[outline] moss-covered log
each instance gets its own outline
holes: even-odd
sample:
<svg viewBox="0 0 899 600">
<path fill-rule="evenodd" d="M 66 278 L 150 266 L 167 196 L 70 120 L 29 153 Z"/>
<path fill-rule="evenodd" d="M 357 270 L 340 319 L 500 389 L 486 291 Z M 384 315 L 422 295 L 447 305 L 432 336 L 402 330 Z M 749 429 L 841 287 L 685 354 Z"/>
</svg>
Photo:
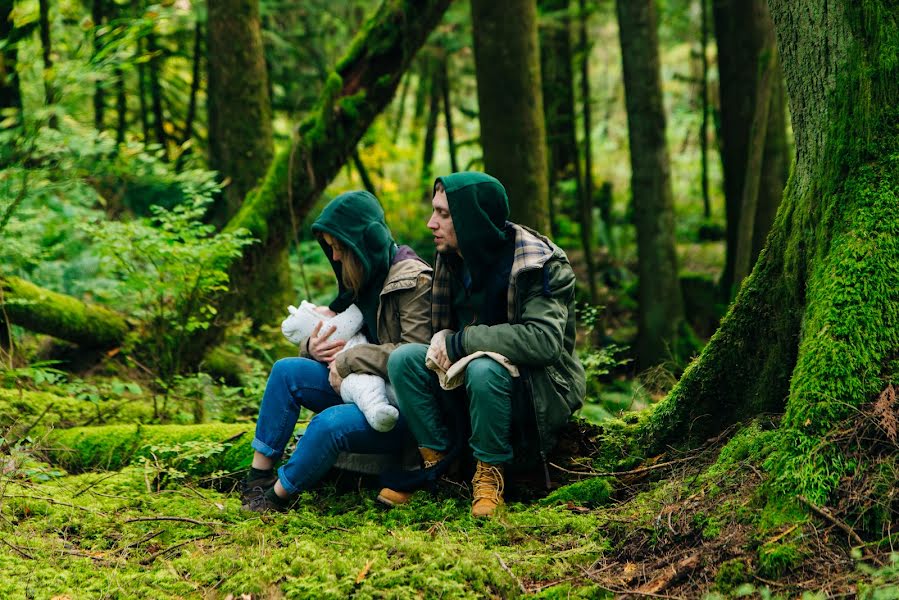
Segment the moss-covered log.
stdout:
<svg viewBox="0 0 899 600">
<path fill-rule="evenodd" d="M 781 450 L 768 462 L 783 489 L 802 494 L 813 502 L 824 502 L 841 477 L 857 466 L 846 460 L 834 444 L 821 443 L 837 423 L 855 413 L 860 404 L 871 401 L 899 375 L 899 189 L 899 61 L 899 18 L 894 3 L 884 0 L 836 3 L 821 0 L 770 0 L 788 88 L 797 148 L 796 165 L 765 249 L 719 329 L 701 355 L 641 429 L 647 450 L 690 439 L 702 439 L 743 417 L 765 411 L 783 411 Z"/>
<path fill-rule="evenodd" d="M 71 473 L 92 470 L 118 470 L 142 458 L 154 459 L 154 454 L 161 467 L 169 466 L 195 476 L 208 475 L 216 471 L 232 472 L 248 467 L 253 453 L 250 445 L 253 435 L 253 424 L 237 424 L 175 425 L 116 425 L 101 427 L 84 427 L 55 431 L 48 437 L 48 458 Z M 197 454 L 209 454 L 200 459 Z"/>
<path fill-rule="evenodd" d="M 121 344 L 130 327 L 123 316 L 111 310 L 84 302 L 73 297 L 47 290 L 16 277 L 0 277 L 0 290 L 2 290 L 3 310 L 0 314 L 0 321 L 8 318 L 9 322 L 35 332 L 45 334 L 89 348 L 110 348 Z"/>
</svg>

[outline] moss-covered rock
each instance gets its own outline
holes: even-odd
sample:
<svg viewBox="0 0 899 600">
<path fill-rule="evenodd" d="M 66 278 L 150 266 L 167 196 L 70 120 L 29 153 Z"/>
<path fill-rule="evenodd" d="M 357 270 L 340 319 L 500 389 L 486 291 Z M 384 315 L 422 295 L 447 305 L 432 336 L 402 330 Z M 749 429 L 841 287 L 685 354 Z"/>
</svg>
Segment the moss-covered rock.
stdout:
<svg viewBox="0 0 899 600">
<path fill-rule="evenodd" d="M 606 478 L 595 477 L 564 486 L 554 491 L 543 500 L 545 504 L 565 503 L 570 502 L 579 506 L 596 507 L 606 504 L 609 500 L 614 488 Z"/>
</svg>

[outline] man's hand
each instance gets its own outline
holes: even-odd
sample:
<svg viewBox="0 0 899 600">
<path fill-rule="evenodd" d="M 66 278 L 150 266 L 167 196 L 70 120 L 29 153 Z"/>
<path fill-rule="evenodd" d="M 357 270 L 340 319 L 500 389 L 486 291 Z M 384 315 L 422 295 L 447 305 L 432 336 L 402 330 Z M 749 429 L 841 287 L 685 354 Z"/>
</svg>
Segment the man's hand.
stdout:
<svg viewBox="0 0 899 600">
<path fill-rule="evenodd" d="M 324 332 L 320 332 L 324 323 L 320 321 L 315 327 L 312 332 L 307 343 L 308 354 L 314 359 L 320 362 L 331 363 L 334 359 L 336 355 L 345 345 L 345 341 L 341 340 L 329 341 L 328 339 L 336 330 L 336 326 L 333 325 Z"/>
<path fill-rule="evenodd" d="M 336 362 L 331 362 L 329 366 L 329 382 L 331 386 L 335 392 L 340 393 L 340 389 L 343 379 L 338 372 L 336 366 Z"/>
<path fill-rule="evenodd" d="M 431 353 L 438 365 L 445 371 L 451 367 L 452 363 L 449 358 L 446 351 L 446 342 L 447 336 L 435 336 L 431 341 L 430 347 L 427 353 Z"/>
</svg>

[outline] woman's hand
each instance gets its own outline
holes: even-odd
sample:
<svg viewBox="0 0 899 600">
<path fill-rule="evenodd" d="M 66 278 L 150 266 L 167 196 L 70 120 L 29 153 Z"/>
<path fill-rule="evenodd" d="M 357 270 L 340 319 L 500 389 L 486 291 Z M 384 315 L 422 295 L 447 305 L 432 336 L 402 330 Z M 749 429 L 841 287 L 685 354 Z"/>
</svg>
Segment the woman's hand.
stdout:
<svg viewBox="0 0 899 600">
<path fill-rule="evenodd" d="M 331 386 L 335 392 L 340 393 L 340 389 L 343 379 L 338 372 L 336 366 L 336 362 L 331 362 L 329 366 L 329 382 Z"/>
<path fill-rule="evenodd" d="M 336 331 L 336 326 L 333 325 L 323 332 L 321 330 L 324 322 L 320 321 L 313 330 L 307 342 L 307 349 L 310 356 L 317 361 L 327 363 L 331 363 L 334 359 L 337 353 L 345 346 L 345 340 L 337 340 L 331 341 L 327 339 Z"/>
<path fill-rule="evenodd" d="M 337 315 L 337 313 L 331 310 L 326 306 L 316 306 L 313 310 L 327 318 L 331 318 Z"/>
</svg>

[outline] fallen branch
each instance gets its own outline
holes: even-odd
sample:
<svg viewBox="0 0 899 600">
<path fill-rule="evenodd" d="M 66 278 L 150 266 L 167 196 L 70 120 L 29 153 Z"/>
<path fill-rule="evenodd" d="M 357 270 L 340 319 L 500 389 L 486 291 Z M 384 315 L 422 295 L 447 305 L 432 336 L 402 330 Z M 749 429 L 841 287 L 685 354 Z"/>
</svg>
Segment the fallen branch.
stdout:
<svg viewBox="0 0 899 600">
<path fill-rule="evenodd" d="M 139 564 L 147 566 L 157 558 L 165 554 L 191 543 L 214 537 L 218 537 L 220 535 L 214 532 L 203 536 L 184 541 L 157 552 L 141 560 Z"/>
<path fill-rule="evenodd" d="M 499 554 L 495 553 L 494 554 L 503 570 L 507 572 L 512 579 L 516 582 L 519 588 L 523 594 L 529 594 L 527 589 L 520 580 L 505 563 Z"/>
<path fill-rule="evenodd" d="M 832 514 L 825 508 L 819 507 L 801 495 L 797 495 L 798 499 L 815 513 L 831 523 L 841 529 L 855 541 L 857 545 L 861 547 L 864 553 L 871 557 L 870 553 L 867 549 L 865 543 L 855 531 L 847 524 L 842 521 Z"/>
<path fill-rule="evenodd" d="M 0 542 L 5 544 L 21 555 L 25 558 L 32 560 L 36 560 L 34 557 L 27 553 L 19 547 L 7 541 L 0 537 Z"/>
</svg>

